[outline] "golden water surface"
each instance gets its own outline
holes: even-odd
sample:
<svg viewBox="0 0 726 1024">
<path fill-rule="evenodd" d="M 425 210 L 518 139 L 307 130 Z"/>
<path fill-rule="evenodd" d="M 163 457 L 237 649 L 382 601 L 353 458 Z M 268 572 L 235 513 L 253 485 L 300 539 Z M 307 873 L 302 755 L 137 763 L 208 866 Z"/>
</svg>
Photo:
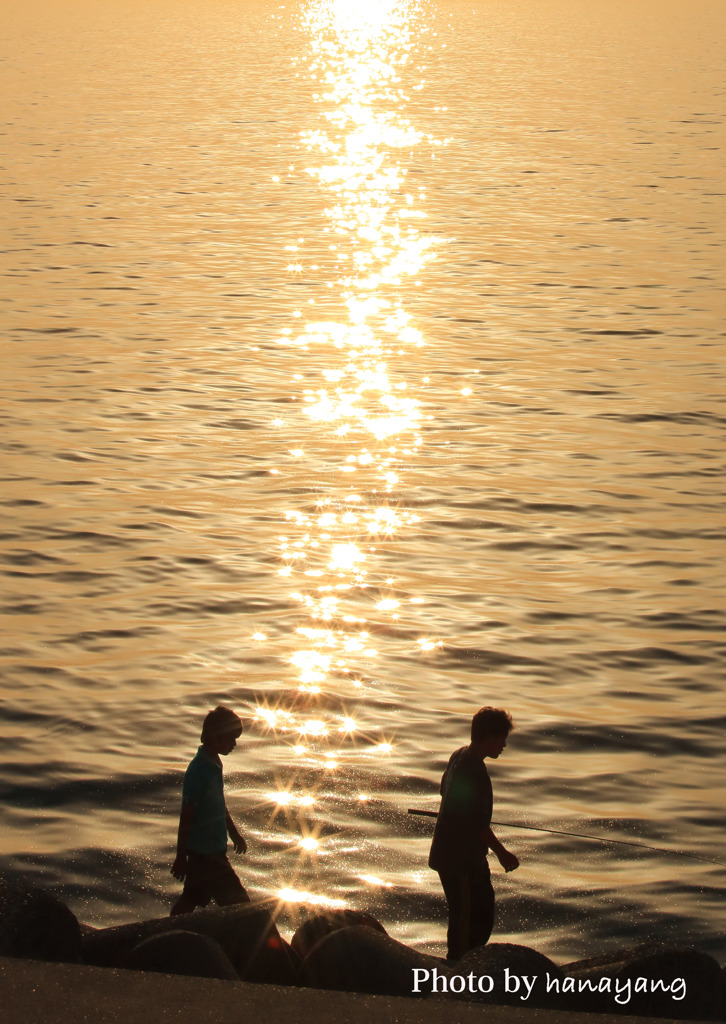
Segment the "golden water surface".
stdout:
<svg viewBox="0 0 726 1024">
<path fill-rule="evenodd" d="M 721 951 L 721 833 L 724 777 L 723 246 L 723 18 L 716 3 L 449 2 L 194 0 L 93 4 L 72 0 L 33 1 L 7 14 L 0 85 L 5 98 L 2 253 L 2 627 L 4 783 L 0 858 L 58 885 L 81 918 L 101 924 L 165 912 L 176 884 L 169 875 L 182 775 L 207 708 L 223 701 L 244 715 L 246 736 L 226 763 L 228 804 L 250 839 L 239 873 L 254 894 L 280 894 L 287 904 L 351 905 L 374 911 L 397 939 L 442 952 L 444 907 L 436 876 L 426 868 L 430 824 L 405 814 L 409 805 L 436 809 L 439 775 L 480 704 L 509 707 L 518 727 L 493 773 L 497 820 L 631 840 L 703 857 L 706 861 L 502 827 L 523 867 L 497 879 L 500 939 L 517 938 L 562 959 L 658 933 Z"/>
</svg>

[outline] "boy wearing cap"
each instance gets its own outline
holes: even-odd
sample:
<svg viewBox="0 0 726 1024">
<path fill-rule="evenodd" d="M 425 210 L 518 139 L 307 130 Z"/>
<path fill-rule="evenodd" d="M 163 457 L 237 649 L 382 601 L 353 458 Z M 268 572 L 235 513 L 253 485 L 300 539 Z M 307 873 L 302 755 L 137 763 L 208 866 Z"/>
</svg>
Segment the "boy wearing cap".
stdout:
<svg viewBox="0 0 726 1024">
<path fill-rule="evenodd" d="M 226 854 L 228 834 L 236 853 L 246 853 L 247 845 L 228 812 L 224 797 L 222 763 L 220 757 L 228 754 L 235 748 L 237 739 L 242 733 L 241 719 L 227 707 L 219 706 L 205 716 L 200 747 L 188 767 L 184 777 L 176 856 L 171 872 L 174 877 L 184 881 L 183 892 L 171 909 L 171 916 L 191 912 L 198 906 L 206 906 L 213 898 L 220 907 L 250 901 Z"/>
<path fill-rule="evenodd" d="M 520 865 L 517 857 L 505 848 L 493 833 L 491 827 L 493 800 L 491 783 L 484 761 L 485 757 L 498 758 L 506 746 L 508 736 L 513 726 L 511 716 L 504 710 L 485 706 L 473 716 L 471 727 L 471 744 L 452 753 L 441 782 L 441 801 L 429 858 L 429 866 L 438 872 L 448 904 L 448 960 L 458 960 L 470 949 L 487 943 L 493 927 L 495 905 L 487 854 L 491 848 L 507 873 Z"/>
</svg>

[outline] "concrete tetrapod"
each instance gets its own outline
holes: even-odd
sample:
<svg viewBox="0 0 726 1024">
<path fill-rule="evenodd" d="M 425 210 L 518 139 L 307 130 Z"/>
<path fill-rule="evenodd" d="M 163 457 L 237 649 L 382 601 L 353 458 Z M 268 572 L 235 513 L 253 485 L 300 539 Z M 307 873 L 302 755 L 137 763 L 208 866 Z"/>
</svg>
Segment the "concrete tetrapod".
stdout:
<svg viewBox="0 0 726 1024">
<path fill-rule="evenodd" d="M 239 975 L 221 945 L 209 936 L 190 931 L 174 930 L 150 936 L 134 947 L 124 962 L 123 968 L 162 973 L 240 981 Z"/>
<path fill-rule="evenodd" d="M 491 943 L 471 949 L 458 962 L 449 965 L 452 976 L 465 976 L 468 982 L 458 998 L 491 1004 L 560 1009 L 566 1006 L 561 997 L 548 990 L 548 979 L 563 979 L 562 969 L 542 953 L 527 946 L 509 943 Z M 477 981 L 473 983 L 468 980 L 472 974 Z M 450 985 L 450 992 L 456 992 L 455 986 Z"/>
<path fill-rule="evenodd" d="M 431 992 L 433 978 L 447 975 L 448 969 L 445 960 L 418 952 L 367 926 L 352 926 L 332 931 L 318 942 L 302 962 L 302 984 L 318 988 L 361 993 L 404 996 L 425 996 Z M 428 981 L 414 989 L 415 970 L 422 972 L 418 977 L 428 974 Z"/>
<path fill-rule="evenodd" d="M 96 966 L 121 967 L 132 949 L 148 937 L 169 931 L 188 931 L 208 936 L 218 942 L 241 978 L 248 981 L 289 985 L 297 984 L 297 974 L 290 948 L 281 937 L 275 925 L 272 912 L 277 906 L 277 900 L 254 902 L 134 923 L 85 933 L 83 937 L 82 950 L 84 962 Z"/>
<path fill-rule="evenodd" d="M 594 1012 L 605 1011 L 675 1019 L 720 1020 L 724 1009 L 721 967 L 711 956 L 689 947 L 670 947 L 664 944 L 655 943 L 637 946 L 571 963 L 563 967 L 564 974 L 574 981 L 580 991 L 570 1004 L 572 1008 Z"/>
<path fill-rule="evenodd" d="M 373 917 L 367 913 L 348 909 L 332 909 L 310 917 L 298 926 L 291 940 L 292 949 L 303 959 L 322 938 L 334 930 L 359 925 L 369 927 L 385 935 L 387 934 L 385 928 Z"/>
<path fill-rule="evenodd" d="M 81 956 L 81 928 L 75 916 L 69 908 L 51 893 L 35 885 L 23 876 L 1 873 L 0 878 L 0 955 L 50 961 L 78 962 Z"/>
</svg>

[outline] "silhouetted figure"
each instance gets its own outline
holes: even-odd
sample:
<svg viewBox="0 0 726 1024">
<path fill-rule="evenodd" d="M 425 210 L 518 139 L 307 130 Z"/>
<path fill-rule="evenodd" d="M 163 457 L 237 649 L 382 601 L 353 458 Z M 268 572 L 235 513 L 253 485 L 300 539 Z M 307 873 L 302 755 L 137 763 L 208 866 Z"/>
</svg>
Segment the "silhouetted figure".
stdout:
<svg viewBox="0 0 726 1024">
<path fill-rule="evenodd" d="M 470 745 L 459 749 L 452 754 L 442 778 L 440 790 L 442 798 L 429 857 L 429 866 L 438 872 L 448 904 L 448 959 L 459 959 L 470 949 L 488 942 L 494 922 L 494 894 L 487 857 L 490 848 L 506 872 L 519 867 L 518 858 L 504 847 L 491 830 L 493 800 L 491 783 L 483 758 L 498 758 L 504 748 L 513 725 L 510 715 L 502 709 L 486 707 L 479 710 L 472 718 Z"/>
<path fill-rule="evenodd" d="M 200 747 L 188 767 L 184 777 L 176 856 L 171 872 L 174 877 L 184 881 L 183 892 L 171 909 L 171 916 L 193 911 L 197 906 L 206 906 L 212 899 L 221 906 L 250 901 L 226 854 L 228 834 L 236 853 L 246 853 L 247 845 L 227 810 L 224 794 L 221 755 L 227 755 L 235 748 L 237 739 L 242 733 L 241 719 L 229 708 L 219 706 L 205 716 Z"/>
</svg>

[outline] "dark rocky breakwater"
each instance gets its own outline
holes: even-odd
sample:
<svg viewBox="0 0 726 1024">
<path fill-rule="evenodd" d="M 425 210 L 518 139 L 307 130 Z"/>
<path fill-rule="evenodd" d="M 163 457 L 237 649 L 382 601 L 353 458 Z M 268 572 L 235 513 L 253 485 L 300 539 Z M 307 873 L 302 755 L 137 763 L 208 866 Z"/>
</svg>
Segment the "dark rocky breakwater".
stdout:
<svg viewBox="0 0 726 1024">
<path fill-rule="evenodd" d="M 613 1013 L 691 1020 L 726 1020 L 726 972 L 712 957 L 693 948 L 673 948 L 656 942 L 559 966 L 533 948 L 506 943 L 492 943 L 472 950 L 456 963 L 419 952 L 393 939 L 371 915 L 349 909 L 310 914 L 287 943 L 276 928 L 280 902 L 269 900 L 98 929 L 81 924 L 61 900 L 23 878 L 0 874 L 0 956 L 5 956 L 201 977 L 374 994 L 470 1001 L 487 1004 Z"/>
</svg>

